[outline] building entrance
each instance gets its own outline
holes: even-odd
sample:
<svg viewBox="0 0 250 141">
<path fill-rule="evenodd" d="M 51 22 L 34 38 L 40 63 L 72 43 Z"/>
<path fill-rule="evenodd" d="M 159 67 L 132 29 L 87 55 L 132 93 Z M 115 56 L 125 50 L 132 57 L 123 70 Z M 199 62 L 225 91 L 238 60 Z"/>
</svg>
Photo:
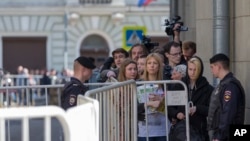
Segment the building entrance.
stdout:
<svg viewBox="0 0 250 141">
<path fill-rule="evenodd" d="M 100 35 L 94 34 L 95 35 L 91 35 L 84 39 L 81 45 L 80 50 L 80 55 L 82 55 L 88 57 L 93 57 L 95 60 L 95 65 L 98 67 L 100 67 L 105 61 L 108 57 L 109 53 L 109 49 L 107 41 L 102 37 Z"/>
</svg>

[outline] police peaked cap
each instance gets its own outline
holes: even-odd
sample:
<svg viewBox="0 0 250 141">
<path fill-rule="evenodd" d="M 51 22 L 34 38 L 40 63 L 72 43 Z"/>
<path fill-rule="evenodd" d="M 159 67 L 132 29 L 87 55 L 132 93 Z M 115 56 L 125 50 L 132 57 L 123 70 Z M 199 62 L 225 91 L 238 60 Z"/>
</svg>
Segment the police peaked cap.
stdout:
<svg viewBox="0 0 250 141">
<path fill-rule="evenodd" d="M 93 61 L 86 57 L 82 56 L 79 57 L 74 60 L 78 62 L 81 64 L 81 65 L 89 69 L 93 69 L 97 67 L 95 66 Z"/>
</svg>

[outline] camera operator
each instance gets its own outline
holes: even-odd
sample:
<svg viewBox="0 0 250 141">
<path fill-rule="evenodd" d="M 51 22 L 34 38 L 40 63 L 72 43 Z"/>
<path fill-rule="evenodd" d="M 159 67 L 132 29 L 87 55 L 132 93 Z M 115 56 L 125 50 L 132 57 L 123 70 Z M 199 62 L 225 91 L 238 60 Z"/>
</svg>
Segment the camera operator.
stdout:
<svg viewBox="0 0 250 141">
<path fill-rule="evenodd" d="M 180 16 L 177 16 L 173 17 L 170 21 L 167 19 L 165 20 L 165 24 L 166 28 L 165 29 L 165 33 L 169 36 L 173 36 L 173 41 L 180 44 L 181 49 L 183 52 L 182 45 L 182 41 L 180 39 L 180 32 L 183 31 L 188 31 L 188 27 L 184 26 L 184 23 L 180 21 L 181 17 Z M 181 59 L 180 65 L 181 64 L 186 64 L 186 60 L 184 56 L 182 54 Z M 169 58 L 165 58 L 165 62 L 167 62 L 167 59 Z"/>
<path fill-rule="evenodd" d="M 181 24 L 180 23 L 176 23 L 173 29 L 173 38 L 174 42 L 179 43 L 181 48 L 181 51 L 183 51 L 182 46 L 182 41 L 180 39 L 180 30 L 179 29 L 181 28 Z M 184 56 L 182 53 L 181 58 L 180 64 L 186 64 L 187 62 L 187 61 Z"/>
<path fill-rule="evenodd" d="M 193 57 L 196 52 L 196 43 L 192 41 L 184 41 L 182 45 L 182 43 L 180 39 L 180 32 L 183 31 L 188 31 L 188 27 L 183 26 L 183 22 L 178 21 L 182 18 L 180 16 L 176 16 L 170 21 L 166 20 L 165 27 L 166 25 L 165 33 L 166 31 L 167 35 L 173 35 L 173 40 L 181 45 L 182 49 L 183 55 L 182 61 L 187 61 L 192 57 Z"/>
<path fill-rule="evenodd" d="M 180 64 L 186 64 L 182 62 L 182 50 L 180 44 L 174 41 L 170 41 L 169 43 L 164 46 L 163 45 L 164 53 L 164 57 L 166 57 L 164 69 L 164 74 L 163 79 L 166 80 L 171 80 L 172 71 L 174 67 Z"/>
<path fill-rule="evenodd" d="M 167 26 L 165 30 L 165 31 L 167 34 L 168 35 L 172 35 L 173 37 L 173 41 L 171 41 L 165 45 L 163 47 L 165 60 L 164 61 L 165 64 L 164 69 L 163 79 L 166 80 L 171 80 L 172 72 L 173 68 L 178 65 L 181 64 L 185 64 L 186 66 L 186 61 L 182 53 L 182 43 L 180 39 L 180 32 L 183 31 L 187 31 L 187 27 L 184 27 L 182 22 L 178 22 L 179 19 L 180 21 L 180 17 L 178 16 L 174 18 L 173 19 L 170 23 L 167 19 L 165 25 Z"/>
<path fill-rule="evenodd" d="M 181 47 L 182 44 L 180 38 L 180 30 L 178 30 L 181 26 L 181 24 L 180 23 L 176 23 L 174 26 L 173 31 L 173 41 L 175 41 L 175 42 L 180 44 Z"/>
</svg>

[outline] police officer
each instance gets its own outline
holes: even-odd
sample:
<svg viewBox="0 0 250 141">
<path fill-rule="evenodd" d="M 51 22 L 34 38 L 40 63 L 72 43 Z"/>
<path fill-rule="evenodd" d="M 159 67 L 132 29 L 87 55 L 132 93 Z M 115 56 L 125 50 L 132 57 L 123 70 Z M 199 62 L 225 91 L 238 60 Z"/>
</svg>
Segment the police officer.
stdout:
<svg viewBox="0 0 250 141">
<path fill-rule="evenodd" d="M 208 115 L 208 128 L 209 132 L 210 140 L 215 141 L 228 141 L 229 139 L 229 130 L 230 125 L 235 124 L 244 124 L 245 106 L 245 93 L 243 88 L 240 82 L 233 76 L 232 72 L 229 71 L 229 59 L 226 55 L 222 54 L 217 54 L 211 58 L 210 61 L 210 65 L 211 71 L 215 77 L 220 79 L 220 83 L 214 91 L 211 96 Z"/>
<path fill-rule="evenodd" d="M 73 68 L 74 72 L 73 77 L 70 78 L 70 81 L 65 84 L 63 89 L 63 93 L 61 98 L 62 104 L 62 108 L 66 110 L 67 109 L 71 107 L 76 106 L 77 102 L 77 98 L 78 94 L 82 94 L 84 95 L 87 90 L 87 87 L 82 84 L 91 77 L 92 73 L 92 69 L 93 69 L 96 67 L 90 59 L 83 56 L 81 56 L 75 59 Z"/>
</svg>

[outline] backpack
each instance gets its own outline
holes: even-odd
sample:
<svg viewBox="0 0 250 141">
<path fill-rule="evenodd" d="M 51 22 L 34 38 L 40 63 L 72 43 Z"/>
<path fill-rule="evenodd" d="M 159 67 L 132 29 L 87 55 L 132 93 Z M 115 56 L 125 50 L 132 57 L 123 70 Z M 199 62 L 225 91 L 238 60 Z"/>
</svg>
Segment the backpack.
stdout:
<svg viewBox="0 0 250 141">
<path fill-rule="evenodd" d="M 171 126 L 169 136 L 169 141 L 185 141 L 187 140 L 186 133 L 186 120 L 183 120 L 179 121 L 175 124 Z M 204 140 L 198 130 L 194 129 L 192 126 L 188 126 L 190 127 L 189 132 L 190 130 L 190 141 L 202 141 Z"/>
</svg>

